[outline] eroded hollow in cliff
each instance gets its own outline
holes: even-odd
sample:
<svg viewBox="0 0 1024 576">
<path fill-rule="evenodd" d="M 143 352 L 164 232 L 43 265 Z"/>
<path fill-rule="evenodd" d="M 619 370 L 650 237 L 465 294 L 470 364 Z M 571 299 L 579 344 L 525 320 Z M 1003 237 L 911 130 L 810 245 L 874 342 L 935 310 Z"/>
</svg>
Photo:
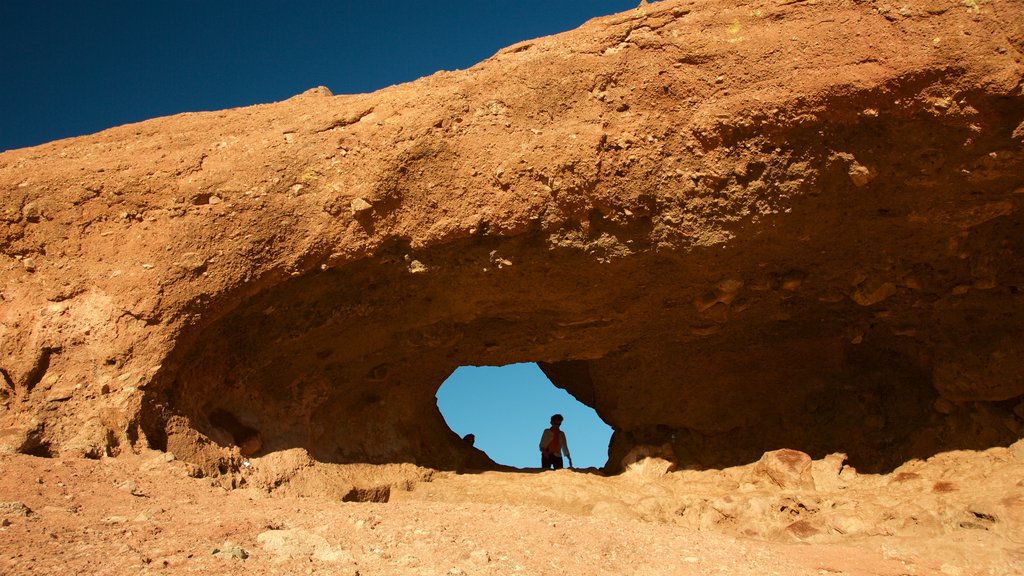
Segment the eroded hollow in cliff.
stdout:
<svg viewBox="0 0 1024 576">
<path fill-rule="evenodd" d="M 439 467 L 494 466 L 490 461 L 475 461 L 461 439 L 447 427 L 433 399 L 438 387 L 460 365 L 506 365 L 539 359 L 546 373 L 562 364 L 600 357 L 624 343 L 622 338 L 609 339 L 614 316 L 625 311 L 610 301 L 629 302 L 627 285 L 612 292 L 587 288 L 608 285 L 618 271 L 576 251 L 552 252 L 538 236 L 500 245 L 488 239 L 476 239 L 454 246 L 418 253 L 399 243 L 385 249 L 372 259 L 296 277 L 247 298 L 228 313 L 183 340 L 165 365 L 166 375 L 151 397 L 158 416 L 146 434 L 160 447 L 192 450 L 174 441 L 174 429 L 193 428 L 220 446 L 236 445 L 254 455 L 301 445 L 319 460 L 337 462 L 412 462 Z M 556 381 L 582 402 L 594 407 L 592 391 Z M 591 296 L 571 297 L 581 289 Z"/>
<path fill-rule="evenodd" d="M 603 468 L 607 461 L 611 429 L 594 410 L 553 385 L 536 363 L 521 363 L 503 366 L 460 366 L 448 377 L 437 391 L 437 405 L 450 429 L 465 440 L 467 435 L 473 434 L 473 446 L 499 464 L 519 468 L 536 468 L 540 466 L 538 444 L 543 429 L 548 427 L 551 416 L 557 412 L 565 417 L 561 428 L 566 434 L 574 466 L 578 468 Z"/>
<path fill-rule="evenodd" d="M 151 414 L 146 435 L 158 446 L 174 450 L 173 433 L 182 426 L 199 431 L 218 445 L 238 445 L 255 454 L 302 446 L 321 462 L 406 462 L 451 469 L 467 466 L 469 449 L 445 423 L 435 404 L 435 390 L 457 367 L 536 361 L 553 383 L 597 411 L 614 430 L 608 464 L 613 471 L 632 449 L 643 444 L 671 454 L 684 466 L 715 467 L 752 463 L 766 450 L 791 447 L 818 457 L 844 451 L 861 471 L 879 471 L 950 448 L 984 448 L 1014 441 L 1020 433 L 1019 400 L 1002 389 L 982 390 L 987 396 L 941 397 L 937 387 L 953 375 L 988 374 L 1013 391 L 1010 367 L 1013 326 L 1019 326 L 1020 294 L 1000 288 L 960 290 L 981 268 L 958 255 L 1005 245 L 1018 222 L 1005 218 L 976 226 L 955 252 L 920 247 L 944 246 L 940 229 L 934 237 L 902 229 L 913 219 L 851 219 L 841 203 L 823 194 L 802 212 L 759 222 L 771 235 L 746 232 L 725 245 L 687 250 L 657 250 L 641 243 L 651 230 L 589 228 L 590 237 L 631 255 L 617 258 L 539 232 L 509 239 L 481 236 L 419 251 L 396 241 L 371 257 L 337 268 L 317 269 L 248 292 L 207 311 L 201 327 L 182 337 L 149 391 Z M 830 231 L 830 244 L 807 244 L 807 229 Z M 877 264 L 895 249 L 907 255 L 895 270 Z M 1008 268 L 994 274 L 1017 286 L 1019 270 Z M 880 191 L 878 202 L 904 210 Z M 863 238 L 888 238 L 888 243 L 858 242 Z"/>
</svg>

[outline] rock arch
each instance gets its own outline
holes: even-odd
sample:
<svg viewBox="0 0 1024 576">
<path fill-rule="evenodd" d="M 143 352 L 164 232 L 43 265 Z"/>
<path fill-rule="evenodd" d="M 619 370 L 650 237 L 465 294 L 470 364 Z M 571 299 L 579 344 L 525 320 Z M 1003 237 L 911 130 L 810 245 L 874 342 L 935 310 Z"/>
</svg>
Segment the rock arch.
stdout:
<svg viewBox="0 0 1024 576">
<path fill-rule="evenodd" d="M 408 461 L 438 467 L 459 467 L 466 457 L 432 405 L 433 390 L 459 364 L 532 361 L 615 428 L 612 465 L 637 445 L 668 446 L 682 465 L 719 466 L 753 461 L 766 449 L 788 447 L 818 455 L 843 450 L 862 469 L 882 469 L 938 450 L 1006 443 L 1020 435 L 1024 172 L 1020 26 L 1007 2 L 991 2 L 969 18 L 954 10 L 903 20 L 899 29 L 867 5 L 740 8 L 696 10 L 668 0 L 499 54 L 467 71 L 433 76 L 368 95 L 336 96 L 318 89 L 278 104 L 160 119 L 0 156 L 4 262 L 1 364 L 3 449 L 99 455 L 143 442 L 223 468 L 229 444 L 251 452 L 301 445 L 322 460 L 360 462 Z M 937 29 L 958 37 L 971 29 L 970 44 L 934 42 Z M 704 32 L 733 34 L 730 18 L 742 19 L 742 40 Z"/>
</svg>

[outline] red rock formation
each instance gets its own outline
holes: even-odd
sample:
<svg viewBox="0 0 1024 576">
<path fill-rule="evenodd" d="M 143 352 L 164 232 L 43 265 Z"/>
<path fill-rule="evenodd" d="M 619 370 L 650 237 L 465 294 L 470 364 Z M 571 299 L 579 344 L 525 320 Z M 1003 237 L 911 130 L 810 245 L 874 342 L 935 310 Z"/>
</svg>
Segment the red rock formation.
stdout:
<svg viewBox="0 0 1024 576">
<path fill-rule="evenodd" d="M 841 450 L 859 470 L 884 468 L 949 447 L 988 447 L 1020 436 L 1022 375 L 1024 131 L 1024 22 L 1017 0 L 956 4 L 941 2 L 667 2 L 588 22 L 578 30 L 512 46 L 467 71 L 445 72 L 368 95 L 334 96 L 319 88 L 278 104 L 158 119 L 0 155 L 0 244 L 5 272 L 0 280 L 0 448 L 31 453 L 104 453 L 141 441 L 217 467 L 222 445 L 269 451 L 302 445 L 320 460 L 465 466 L 466 450 L 438 415 L 432 395 L 457 365 L 539 361 L 548 374 L 614 426 L 613 465 L 636 444 L 671 445 L 681 466 L 753 462 L 766 450 L 788 446 L 819 456 Z"/>
</svg>

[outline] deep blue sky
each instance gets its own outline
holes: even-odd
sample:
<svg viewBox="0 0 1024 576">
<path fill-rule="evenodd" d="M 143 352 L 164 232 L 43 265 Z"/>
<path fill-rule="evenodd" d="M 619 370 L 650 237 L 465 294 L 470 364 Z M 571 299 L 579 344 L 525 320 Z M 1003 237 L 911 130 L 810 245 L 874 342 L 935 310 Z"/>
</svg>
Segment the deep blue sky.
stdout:
<svg viewBox="0 0 1024 576">
<path fill-rule="evenodd" d="M 514 42 L 573 29 L 589 18 L 634 8 L 639 0 L 484 0 L 360 2 L 347 1 L 87 0 L 1 0 L 0 17 L 0 150 L 24 147 L 149 118 L 188 111 L 213 110 L 281 100 L 321 84 L 338 94 L 365 92 L 444 70 L 464 69 Z"/>
</svg>

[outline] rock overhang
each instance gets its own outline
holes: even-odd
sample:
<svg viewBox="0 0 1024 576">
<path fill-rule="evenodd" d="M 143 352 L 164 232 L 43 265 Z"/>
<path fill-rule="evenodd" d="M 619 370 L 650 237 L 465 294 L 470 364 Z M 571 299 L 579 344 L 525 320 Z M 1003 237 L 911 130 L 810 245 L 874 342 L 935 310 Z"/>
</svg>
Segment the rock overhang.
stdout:
<svg viewBox="0 0 1024 576">
<path fill-rule="evenodd" d="M 860 467 L 887 466 L 940 449 L 1005 443 L 1021 430 L 1013 409 L 1024 388 L 1020 375 L 1022 128 L 1020 25 L 1006 16 L 1013 3 L 999 2 L 968 15 L 946 10 L 899 16 L 862 6 L 777 6 L 711 11 L 666 1 L 507 51 L 465 72 L 442 74 L 368 95 L 331 97 L 320 90 L 275 105 L 162 119 L 0 156 L 0 177 L 5 185 L 3 246 L 12 273 L 3 285 L 5 423 L 31 443 L 92 453 L 145 438 L 165 448 L 181 430 L 189 431 L 180 451 L 234 443 L 258 430 L 264 450 L 301 445 L 322 459 L 341 461 L 404 461 L 455 467 L 465 458 L 432 406 L 435 389 L 458 364 L 533 361 L 617 429 L 611 462 L 637 444 L 670 444 L 678 459 L 709 467 L 753 461 L 763 450 L 785 446 L 812 452 L 846 451 Z"/>
</svg>

